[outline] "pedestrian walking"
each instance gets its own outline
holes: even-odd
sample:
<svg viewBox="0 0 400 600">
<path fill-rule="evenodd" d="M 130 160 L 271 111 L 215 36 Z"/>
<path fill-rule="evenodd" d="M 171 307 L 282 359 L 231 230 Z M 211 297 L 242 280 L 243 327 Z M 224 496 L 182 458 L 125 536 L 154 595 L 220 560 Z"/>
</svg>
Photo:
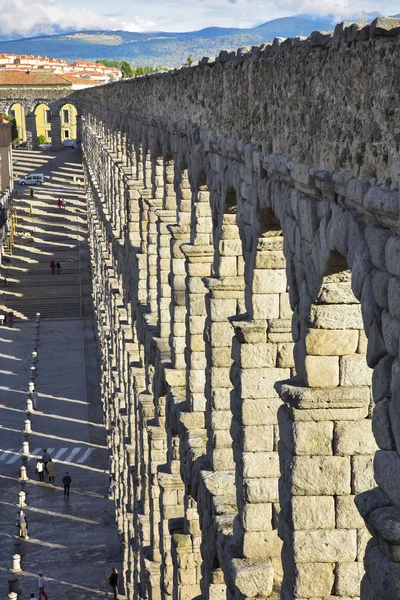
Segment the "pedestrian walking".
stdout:
<svg viewBox="0 0 400 600">
<path fill-rule="evenodd" d="M 64 497 L 69 497 L 70 485 L 72 481 L 72 480 L 67 471 L 62 481 L 64 486 Z"/>
<path fill-rule="evenodd" d="M 7 314 L 4 314 L 3 317 L 3 326 L 6 326 L 7 322 Z"/>
<path fill-rule="evenodd" d="M 113 493 L 115 485 L 115 483 L 111 474 L 109 478 L 108 494 L 111 496 Z"/>
<path fill-rule="evenodd" d="M 50 267 L 52 271 L 52 275 L 53 274 L 55 273 L 56 265 L 53 259 L 50 264 Z"/>
<path fill-rule="evenodd" d="M 28 523 L 26 517 L 26 516 L 23 510 L 22 510 L 18 513 L 17 522 L 17 523 L 19 527 L 19 537 L 23 539 L 29 539 L 28 532 Z"/>
<path fill-rule="evenodd" d="M 39 476 L 39 481 L 44 482 L 44 464 L 42 460 L 41 459 L 37 459 L 36 466 L 36 472 Z"/>
<path fill-rule="evenodd" d="M 47 465 L 50 459 L 50 455 L 47 450 L 48 449 L 44 449 L 43 451 L 42 458 L 42 462 L 43 460 L 45 470 L 47 471 Z"/>
<path fill-rule="evenodd" d="M 118 576 L 118 572 L 116 568 L 113 568 L 111 574 L 108 579 L 109 585 L 112 587 L 114 595 L 114 599 L 117 599 Z"/>
<path fill-rule="evenodd" d="M 31 593 L 30 600 L 37 600 L 37 599 L 34 593 Z"/>
<path fill-rule="evenodd" d="M 7 323 L 9 327 L 12 327 L 13 325 L 14 314 L 11 310 L 7 315 Z"/>
<path fill-rule="evenodd" d="M 66 201 L 63 197 L 62 202 L 62 207 L 65 211 L 66 205 Z"/>
<path fill-rule="evenodd" d="M 30 197 L 33 198 L 34 196 L 34 191 L 32 187 L 30 190 Z"/>
<path fill-rule="evenodd" d="M 57 270 L 57 274 L 60 274 L 61 270 L 61 266 L 59 262 L 57 262 L 56 265 Z"/>
<path fill-rule="evenodd" d="M 49 483 L 54 483 L 55 473 L 55 465 L 51 458 L 51 456 L 47 465 L 47 470 L 49 477 Z"/>
<path fill-rule="evenodd" d="M 62 207 L 62 202 L 61 198 L 58 198 L 57 205 L 58 203 L 58 208 L 61 209 Z"/>
<path fill-rule="evenodd" d="M 45 583 L 42 570 L 41 572 L 40 570 L 38 574 L 39 576 L 38 584 L 39 586 L 39 599 L 37 600 L 41 600 L 42 598 L 42 596 L 47 600 L 48 597 L 45 591 Z"/>
</svg>

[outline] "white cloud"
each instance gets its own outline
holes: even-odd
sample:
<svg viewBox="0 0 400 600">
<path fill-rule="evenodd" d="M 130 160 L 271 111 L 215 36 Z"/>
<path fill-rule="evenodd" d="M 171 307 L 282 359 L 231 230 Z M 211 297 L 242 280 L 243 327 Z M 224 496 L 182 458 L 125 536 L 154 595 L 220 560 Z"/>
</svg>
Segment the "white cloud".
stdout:
<svg viewBox="0 0 400 600">
<path fill-rule="evenodd" d="M 0 9 L 1 17 L 0 34 L 5 35 L 17 33 L 24 36 L 46 33 L 52 33 L 56 28 L 77 30 L 88 29 L 114 29 L 121 28 L 133 31 L 142 31 L 154 27 L 154 23 L 146 19 L 130 17 L 128 22 L 104 16 L 97 12 L 85 7 L 85 0 L 82 1 L 83 6 L 69 4 L 68 8 L 62 4 L 53 0 L 0 0 Z"/>
<path fill-rule="evenodd" d="M 334 21 L 358 19 L 363 10 L 367 12 L 377 11 L 387 15 L 399 12 L 398 0 L 388 0 L 384 3 L 373 0 L 279 0 L 279 3 L 274 0 L 133 0 L 114 0 L 113 9 L 117 12 L 109 16 L 110 5 L 108 0 L 83 0 L 78 4 L 79 0 L 0 0 L 0 9 L 2 16 L 1 31 L 2 35 L 18 33 L 25 36 L 43 33 L 51 33 L 59 28 L 76 30 L 89 29 L 120 29 L 132 31 L 152 31 L 156 30 L 177 31 L 197 30 L 209 26 L 250 27 L 279 17 L 298 14 L 310 14 L 316 17 L 332 15 Z"/>
</svg>

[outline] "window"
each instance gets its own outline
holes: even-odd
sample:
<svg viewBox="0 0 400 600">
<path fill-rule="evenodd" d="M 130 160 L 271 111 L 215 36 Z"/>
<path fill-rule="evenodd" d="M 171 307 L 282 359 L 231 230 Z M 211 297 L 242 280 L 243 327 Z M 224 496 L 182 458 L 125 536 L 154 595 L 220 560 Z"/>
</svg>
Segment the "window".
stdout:
<svg viewBox="0 0 400 600">
<path fill-rule="evenodd" d="M 69 111 L 66 109 L 64 109 L 63 112 L 63 122 L 67 124 L 69 123 Z"/>
<path fill-rule="evenodd" d="M 45 113 L 45 121 L 47 124 L 51 123 L 51 112 L 50 110 L 46 110 Z"/>
<path fill-rule="evenodd" d="M 46 133 L 47 138 L 50 138 L 51 140 L 51 130 L 47 130 Z"/>
<path fill-rule="evenodd" d="M 66 130 L 64 132 L 64 138 L 67 139 L 69 138 L 69 132 L 70 131 Z"/>
</svg>

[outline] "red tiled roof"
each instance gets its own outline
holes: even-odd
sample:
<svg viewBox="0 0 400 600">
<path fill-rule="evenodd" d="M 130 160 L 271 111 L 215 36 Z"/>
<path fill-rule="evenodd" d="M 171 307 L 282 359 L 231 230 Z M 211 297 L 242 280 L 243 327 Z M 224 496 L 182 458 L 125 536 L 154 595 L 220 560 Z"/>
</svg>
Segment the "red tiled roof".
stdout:
<svg viewBox="0 0 400 600">
<path fill-rule="evenodd" d="M 66 80 L 72 84 L 79 85 L 97 85 L 100 83 L 99 82 L 69 74 L 70 73 L 64 73 L 66 74 L 59 75 L 59 77 Z"/>
<path fill-rule="evenodd" d="M 29 73 L 19 70 L 4 70 L 0 71 L 0 86 L 25 85 L 37 86 L 38 85 L 61 86 L 71 86 L 71 82 L 59 75 L 53 74 L 55 73 L 44 72 L 35 69 L 30 71 Z"/>
</svg>

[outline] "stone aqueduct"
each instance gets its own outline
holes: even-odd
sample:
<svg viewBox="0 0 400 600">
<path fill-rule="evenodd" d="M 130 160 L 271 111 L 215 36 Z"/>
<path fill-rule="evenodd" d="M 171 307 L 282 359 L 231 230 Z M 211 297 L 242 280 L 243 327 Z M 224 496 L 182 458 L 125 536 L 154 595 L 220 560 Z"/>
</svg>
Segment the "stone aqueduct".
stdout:
<svg viewBox="0 0 400 600">
<path fill-rule="evenodd" d="M 254 598 L 400 600 L 400 237 L 399 233 L 400 133 L 400 21 L 379 19 L 370 25 L 337 25 L 334 34 L 313 33 L 307 40 L 291 39 L 236 53 L 222 52 L 216 61 L 203 60 L 198 66 L 78 92 L 68 99 L 77 103 L 82 122 L 83 159 L 87 178 L 94 292 L 102 366 L 102 395 L 113 471 L 116 479 L 116 503 L 128 598 L 185 600 L 200 597 L 212 600 Z"/>
</svg>

